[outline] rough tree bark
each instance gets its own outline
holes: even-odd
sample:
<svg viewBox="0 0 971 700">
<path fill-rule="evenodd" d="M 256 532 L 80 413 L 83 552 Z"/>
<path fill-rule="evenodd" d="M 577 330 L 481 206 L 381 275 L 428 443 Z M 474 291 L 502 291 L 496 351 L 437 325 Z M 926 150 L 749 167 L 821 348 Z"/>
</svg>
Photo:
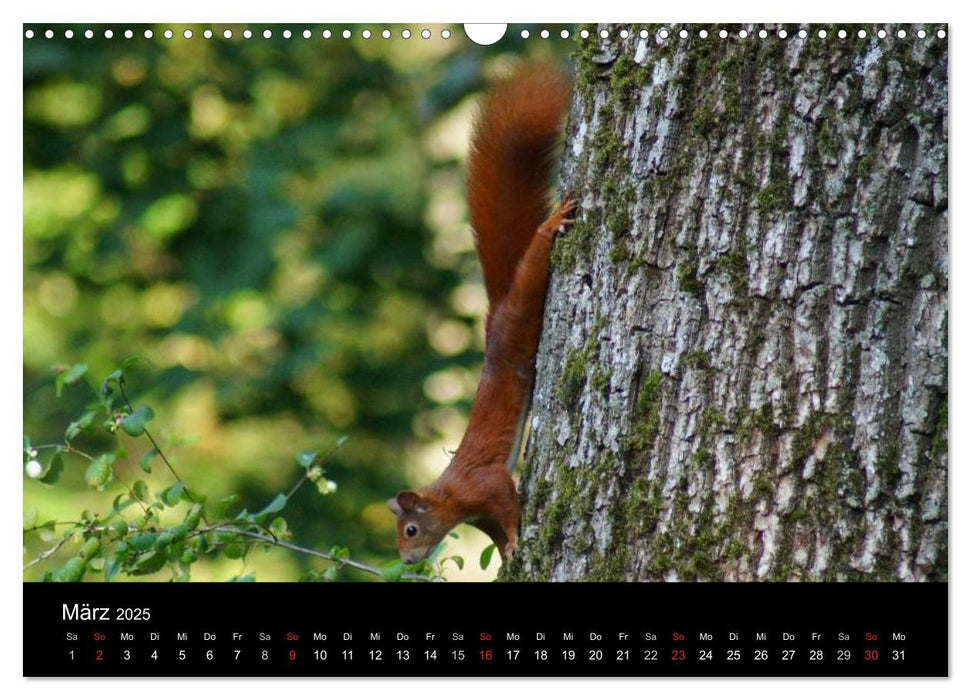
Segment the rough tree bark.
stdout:
<svg viewBox="0 0 971 700">
<path fill-rule="evenodd" d="M 937 580 L 947 578 L 947 40 L 913 25 L 824 27 L 787 27 L 789 38 L 757 37 L 758 26 L 709 27 L 703 40 L 695 27 L 671 28 L 668 40 L 657 39 L 658 27 L 634 28 L 625 40 L 614 25 L 608 39 L 587 41 L 576 57 L 577 85 L 567 136 L 563 183 L 579 195 L 583 212 L 573 230 L 557 242 L 521 489 L 523 516 L 519 553 L 503 574 L 503 580 Z"/>
</svg>

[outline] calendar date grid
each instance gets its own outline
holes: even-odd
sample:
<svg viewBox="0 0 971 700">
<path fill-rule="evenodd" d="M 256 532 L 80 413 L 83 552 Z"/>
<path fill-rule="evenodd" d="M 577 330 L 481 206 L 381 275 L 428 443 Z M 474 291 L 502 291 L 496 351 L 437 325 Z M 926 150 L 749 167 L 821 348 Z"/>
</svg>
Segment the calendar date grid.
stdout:
<svg viewBox="0 0 971 700">
<path fill-rule="evenodd" d="M 68 631 L 64 651 L 68 663 L 91 664 L 241 665 L 293 666 L 308 665 L 337 671 L 347 666 L 457 665 L 491 667 L 523 665 L 616 666 L 639 666 L 646 675 L 663 667 L 670 671 L 693 666 L 799 664 L 875 665 L 905 663 L 908 655 L 907 631 L 761 632 L 756 633 L 693 631 L 597 632 L 507 632 L 303 631 L 291 631 L 177 632 L 165 640 L 160 632 L 91 632 L 87 641 L 79 634 Z"/>
<path fill-rule="evenodd" d="M 382 588 L 392 593 L 376 596 L 377 587 L 365 585 L 190 585 L 192 596 L 162 584 L 135 585 L 83 584 L 54 587 L 25 583 L 25 648 L 44 648 L 44 656 L 25 654 L 24 675 L 99 676 L 439 676 L 947 676 L 947 588 L 935 585 L 747 585 L 595 584 L 431 586 L 406 585 Z M 327 596 L 342 600 L 341 606 L 321 604 Z M 670 605 L 652 605 L 657 595 L 662 593 Z"/>
</svg>

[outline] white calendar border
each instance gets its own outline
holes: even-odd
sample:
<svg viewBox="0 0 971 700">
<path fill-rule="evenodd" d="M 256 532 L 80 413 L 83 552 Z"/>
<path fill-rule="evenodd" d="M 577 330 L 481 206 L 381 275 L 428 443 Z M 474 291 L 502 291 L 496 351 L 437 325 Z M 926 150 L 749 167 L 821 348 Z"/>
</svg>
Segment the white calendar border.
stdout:
<svg viewBox="0 0 971 700">
<path fill-rule="evenodd" d="M 5 686 L 12 692 L 35 699 L 122 696 L 166 700 L 189 689 L 195 698 L 228 692 L 263 694 L 278 692 L 336 696 L 366 693 L 493 700 L 496 694 L 523 696 L 555 694 L 556 700 L 583 698 L 605 691 L 616 697 L 651 697 L 686 698 L 715 695 L 729 698 L 785 695 L 788 700 L 818 700 L 819 696 L 879 693 L 880 698 L 909 700 L 928 691 L 939 697 L 958 697 L 971 675 L 967 662 L 971 655 L 968 595 L 954 593 L 956 584 L 967 594 L 968 568 L 968 539 L 969 471 L 970 431 L 952 429 L 971 421 L 966 401 L 971 392 L 968 368 L 953 360 L 949 371 L 950 457 L 949 511 L 951 534 L 949 574 L 951 585 L 951 680 L 815 680 L 807 682 L 768 679 L 534 680 L 334 680 L 302 679 L 175 679 L 152 682 L 141 680 L 21 680 Z M 950 20 L 949 35 L 961 36 L 967 14 L 943 2 L 813 0 L 785 5 L 769 0 L 729 3 L 706 0 L 693 3 L 634 3 L 622 0 L 558 0 L 549 7 L 529 7 L 520 0 L 489 0 L 474 6 L 456 0 L 400 3 L 383 0 L 369 4 L 273 0 L 256 7 L 228 1 L 168 0 L 153 7 L 145 3 L 111 1 L 90 5 L 58 0 L 32 4 L 8 3 L 0 29 L 0 50 L 4 53 L 3 95 L 22 89 L 20 25 L 24 22 L 146 22 L 175 19 L 180 22 L 241 21 L 254 22 L 309 21 L 335 23 L 474 20 L 478 21 L 555 22 L 587 21 L 724 22 L 761 20 L 795 22 L 818 21 L 835 22 L 886 21 L 941 23 Z M 3 519 L 0 529 L 3 557 L 10 570 L 0 581 L 4 599 L 21 602 L 14 613 L 22 619 L 22 572 L 13 568 L 20 559 L 19 514 L 22 509 L 19 462 L 22 427 L 13 417 L 22 414 L 22 346 L 3 345 L 0 366 L 6 388 L 0 416 L 0 445 L 6 448 Z M 0 275 L 3 299 L 1 323 L 11 329 L 22 325 L 22 113 L 19 99 L 14 109 L 4 115 L 4 208 L 8 234 L 1 236 Z M 950 358 L 970 358 L 968 313 L 971 303 L 966 276 L 950 274 Z M 967 46 L 955 41 L 950 46 L 951 75 L 949 112 L 951 124 L 968 123 L 968 80 L 956 81 L 967 76 Z M 963 272 L 971 261 L 963 197 L 951 197 L 950 219 L 950 270 Z M 952 171 L 951 192 L 967 192 L 968 146 L 963 131 L 950 130 Z M 14 680 L 22 676 L 22 648 L 12 639 L 2 660 L 3 680 Z"/>
</svg>

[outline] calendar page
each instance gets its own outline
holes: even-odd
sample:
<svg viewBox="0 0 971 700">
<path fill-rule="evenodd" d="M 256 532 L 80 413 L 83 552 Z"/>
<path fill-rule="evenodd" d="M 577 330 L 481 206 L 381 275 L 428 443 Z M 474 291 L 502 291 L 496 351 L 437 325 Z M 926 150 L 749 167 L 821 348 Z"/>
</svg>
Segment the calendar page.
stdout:
<svg viewBox="0 0 971 700">
<path fill-rule="evenodd" d="M 24 24 L 23 29 L 23 541 L 24 639 L 24 676 L 508 677 L 513 676 L 948 676 L 948 26 L 927 24 L 291 24 Z"/>
</svg>

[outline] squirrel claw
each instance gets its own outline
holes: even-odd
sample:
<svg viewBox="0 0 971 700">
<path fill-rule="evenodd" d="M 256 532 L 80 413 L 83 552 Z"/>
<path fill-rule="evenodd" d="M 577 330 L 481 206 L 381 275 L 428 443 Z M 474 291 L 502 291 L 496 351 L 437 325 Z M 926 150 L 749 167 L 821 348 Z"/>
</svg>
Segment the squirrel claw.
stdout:
<svg viewBox="0 0 971 700">
<path fill-rule="evenodd" d="M 558 205 L 544 224 L 540 227 L 540 231 L 546 231 L 547 233 L 558 234 L 565 233 L 566 229 L 575 222 L 575 218 L 568 216 L 576 210 L 577 206 L 572 197 L 572 193 L 567 193 L 564 198 L 563 202 Z"/>
</svg>

